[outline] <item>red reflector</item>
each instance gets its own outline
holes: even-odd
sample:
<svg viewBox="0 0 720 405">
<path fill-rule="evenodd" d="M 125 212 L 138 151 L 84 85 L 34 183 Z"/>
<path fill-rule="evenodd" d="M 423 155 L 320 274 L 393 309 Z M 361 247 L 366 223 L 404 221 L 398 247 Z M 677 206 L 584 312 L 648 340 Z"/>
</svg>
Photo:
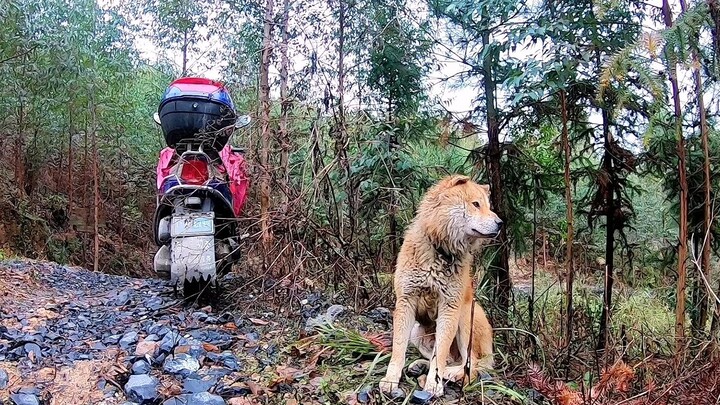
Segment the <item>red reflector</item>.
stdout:
<svg viewBox="0 0 720 405">
<path fill-rule="evenodd" d="M 207 181 L 209 177 L 207 163 L 201 160 L 190 160 L 183 163 L 180 176 L 183 181 L 190 184 L 197 185 L 202 185 Z"/>
</svg>

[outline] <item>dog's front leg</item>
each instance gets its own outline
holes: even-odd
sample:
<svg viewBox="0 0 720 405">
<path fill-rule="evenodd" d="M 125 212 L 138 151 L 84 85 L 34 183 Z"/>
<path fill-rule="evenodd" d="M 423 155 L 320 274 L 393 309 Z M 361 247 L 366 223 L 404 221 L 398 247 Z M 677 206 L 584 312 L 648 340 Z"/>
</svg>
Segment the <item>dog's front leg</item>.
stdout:
<svg viewBox="0 0 720 405">
<path fill-rule="evenodd" d="M 460 300 L 448 297 L 441 297 L 438 307 L 438 315 L 436 323 L 436 330 L 435 351 L 430 363 L 430 368 L 424 389 L 429 392 L 434 396 L 438 397 L 444 395 L 443 375 L 444 377 L 450 348 L 458 331 L 459 315 L 459 306 Z"/>
<path fill-rule="evenodd" d="M 405 361 L 406 352 L 415 320 L 416 302 L 408 297 L 401 297 L 397 300 L 395 312 L 393 318 L 393 342 L 391 358 L 387 370 L 385 378 L 380 381 L 379 387 L 382 392 L 389 393 L 394 389 L 398 387 Z"/>
<path fill-rule="evenodd" d="M 473 327 L 471 314 L 473 302 L 471 296 L 470 299 L 465 299 L 458 313 L 458 325 L 456 337 L 457 348 L 460 355 L 460 364 L 456 367 L 449 367 L 443 377 L 445 379 L 457 381 L 464 375 L 464 369 L 469 357 L 471 361 L 473 360 L 469 348 L 471 331 Z M 473 368 L 476 364 L 470 364 L 470 380 L 473 376 Z M 473 336 L 473 339 L 479 339 L 479 336 Z"/>
</svg>

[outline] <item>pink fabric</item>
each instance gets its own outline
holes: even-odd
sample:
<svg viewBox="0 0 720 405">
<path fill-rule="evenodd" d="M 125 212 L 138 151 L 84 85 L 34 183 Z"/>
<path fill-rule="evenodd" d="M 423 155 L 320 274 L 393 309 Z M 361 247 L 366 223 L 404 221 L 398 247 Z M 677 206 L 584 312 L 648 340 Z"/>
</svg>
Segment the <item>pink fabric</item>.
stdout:
<svg viewBox="0 0 720 405">
<path fill-rule="evenodd" d="M 246 162 L 242 153 L 232 153 L 229 143 L 220 152 L 220 156 L 227 171 L 228 176 L 230 180 L 230 190 L 233 197 L 233 210 L 236 216 L 239 217 L 247 197 L 247 190 L 249 186 L 249 180 L 246 169 Z"/>
<path fill-rule="evenodd" d="M 166 177 L 170 174 L 171 168 L 170 163 L 172 159 L 175 154 L 175 150 L 169 147 L 167 147 L 161 150 L 156 172 L 157 176 L 156 185 L 157 183 L 157 189 L 160 190 L 164 179 Z"/>
<path fill-rule="evenodd" d="M 247 197 L 247 192 L 249 185 L 249 179 L 247 175 L 246 164 L 243 154 L 237 153 L 233 153 L 229 144 L 220 151 L 220 157 L 223 163 L 225 171 L 228 175 L 229 181 L 230 191 L 233 198 L 233 210 L 236 217 L 239 217 Z M 176 151 L 168 146 L 161 151 L 156 171 L 157 179 L 157 190 L 161 189 L 164 178 L 170 174 L 172 168 L 171 163 Z"/>
</svg>

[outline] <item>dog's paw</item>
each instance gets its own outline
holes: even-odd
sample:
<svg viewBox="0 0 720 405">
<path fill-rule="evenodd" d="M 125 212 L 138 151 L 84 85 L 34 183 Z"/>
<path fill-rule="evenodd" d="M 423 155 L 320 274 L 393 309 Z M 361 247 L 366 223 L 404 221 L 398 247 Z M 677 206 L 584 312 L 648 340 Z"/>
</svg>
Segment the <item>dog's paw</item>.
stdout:
<svg viewBox="0 0 720 405">
<path fill-rule="evenodd" d="M 428 380 L 425 385 L 423 390 L 429 392 L 434 398 L 440 397 L 444 395 L 444 386 L 441 380 L 440 382 L 432 381 Z"/>
<path fill-rule="evenodd" d="M 397 380 L 394 381 L 390 379 L 387 378 L 383 378 L 379 383 L 379 388 L 382 393 L 386 394 L 390 394 L 395 390 L 399 388 L 399 381 Z"/>
<path fill-rule="evenodd" d="M 466 379 L 465 370 L 464 366 L 460 365 L 461 366 L 451 366 L 447 367 L 443 373 L 442 378 L 449 381 L 458 382 L 462 381 Z M 471 371 L 469 378 L 472 381 L 474 377 L 474 373 Z"/>
</svg>

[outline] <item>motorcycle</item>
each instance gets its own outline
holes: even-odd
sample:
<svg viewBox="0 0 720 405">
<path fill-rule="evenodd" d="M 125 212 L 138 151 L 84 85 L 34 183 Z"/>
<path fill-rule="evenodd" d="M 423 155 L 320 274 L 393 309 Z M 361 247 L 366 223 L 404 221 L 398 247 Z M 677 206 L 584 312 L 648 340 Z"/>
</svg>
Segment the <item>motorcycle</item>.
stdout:
<svg viewBox="0 0 720 405">
<path fill-rule="evenodd" d="M 239 235 L 238 221 L 245 201 L 248 183 L 243 149 L 229 145 L 229 141 L 234 131 L 250 124 L 250 116 L 237 116 L 230 94 L 222 83 L 203 78 L 185 77 L 173 81 L 164 93 L 154 119 L 161 128 L 167 147 L 161 151 L 157 169 L 157 200 L 154 222 L 154 238 L 158 249 L 154 258 L 154 268 L 159 277 L 169 279 L 176 291 L 181 284 L 185 298 L 202 295 L 213 285 L 219 287 L 218 279 L 229 272 L 240 257 L 240 241 L 248 235 Z"/>
</svg>

